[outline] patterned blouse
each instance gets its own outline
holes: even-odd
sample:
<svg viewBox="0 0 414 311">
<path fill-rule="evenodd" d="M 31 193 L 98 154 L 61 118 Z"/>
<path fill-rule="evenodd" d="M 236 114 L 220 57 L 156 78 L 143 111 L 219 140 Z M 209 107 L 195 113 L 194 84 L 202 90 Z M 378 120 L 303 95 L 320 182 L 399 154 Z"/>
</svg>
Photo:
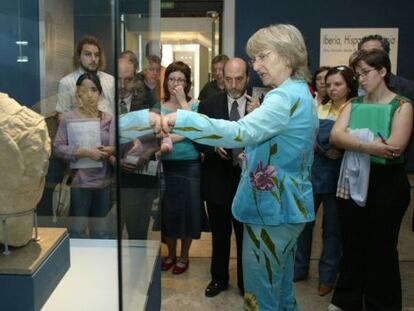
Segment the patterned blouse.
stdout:
<svg viewBox="0 0 414 311">
<path fill-rule="evenodd" d="M 301 80 L 288 79 L 278 87 L 267 93 L 261 106 L 238 121 L 232 121 L 211 119 L 202 114 L 181 110 L 177 111 L 174 133 L 187 137 L 198 143 L 228 148 L 234 148 L 245 147 L 246 159 L 244 164 L 240 183 L 232 207 L 234 217 L 242 222 L 264 225 L 277 225 L 285 223 L 302 223 L 314 220 L 312 185 L 310 175 L 313 158 L 313 146 L 318 125 L 318 120 L 312 98 L 306 83 Z M 148 117 L 141 112 L 134 112 L 126 115 L 120 122 L 121 134 L 125 140 L 148 128 Z"/>
</svg>

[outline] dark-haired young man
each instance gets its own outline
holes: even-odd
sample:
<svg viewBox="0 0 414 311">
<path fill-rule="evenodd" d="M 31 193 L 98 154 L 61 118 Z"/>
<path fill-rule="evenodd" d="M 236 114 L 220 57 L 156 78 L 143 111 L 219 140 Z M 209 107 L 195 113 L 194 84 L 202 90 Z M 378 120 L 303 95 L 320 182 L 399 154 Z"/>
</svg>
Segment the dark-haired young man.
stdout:
<svg viewBox="0 0 414 311">
<path fill-rule="evenodd" d="M 113 114 L 114 105 L 115 81 L 113 76 L 101 71 L 104 67 L 105 63 L 102 48 L 96 37 L 90 35 L 86 35 L 80 39 L 75 49 L 73 61 L 74 67 L 76 70 L 62 78 L 59 82 L 58 91 L 58 100 L 56 108 L 57 113 L 61 113 L 72 110 L 76 107 L 75 92 L 76 86 L 76 82 L 80 75 L 86 72 L 95 73 L 99 78 L 103 89 L 102 96 L 98 104 L 98 108 L 103 111 Z"/>
</svg>

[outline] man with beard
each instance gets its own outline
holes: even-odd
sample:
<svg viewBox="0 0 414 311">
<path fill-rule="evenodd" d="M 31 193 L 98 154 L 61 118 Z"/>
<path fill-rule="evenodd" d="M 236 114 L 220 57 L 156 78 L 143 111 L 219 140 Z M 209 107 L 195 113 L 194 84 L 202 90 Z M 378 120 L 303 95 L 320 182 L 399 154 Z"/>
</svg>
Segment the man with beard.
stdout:
<svg viewBox="0 0 414 311">
<path fill-rule="evenodd" d="M 99 110 L 113 114 L 115 86 L 114 77 L 100 70 L 104 68 L 104 57 L 101 45 L 95 37 L 90 35 L 86 35 L 80 39 L 76 47 L 73 60 L 75 71 L 65 76 L 59 81 L 58 94 L 58 100 L 56 110 L 59 114 L 73 109 L 76 107 L 75 92 L 76 87 L 75 85 L 77 80 L 83 73 L 88 72 L 96 74 L 99 78 L 103 90 L 102 95 L 98 103 Z"/>
<path fill-rule="evenodd" d="M 237 250 L 237 280 L 240 293 L 244 293 L 242 270 L 242 247 L 243 225 L 232 216 L 231 206 L 240 179 L 241 169 L 239 164 L 238 155 L 242 149 L 226 149 L 219 147 L 213 147 L 205 145 L 197 145 L 197 149 L 205 155 L 202 165 L 202 188 L 203 198 L 206 202 L 212 234 L 212 259 L 210 271 L 212 278 L 205 291 L 206 297 L 213 297 L 228 288 L 229 274 L 230 241 L 233 223 L 236 238 Z M 198 111 L 210 117 L 235 121 L 245 116 L 247 105 L 246 89 L 249 79 L 248 68 L 246 62 L 239 58 L 232 58 L 226 62 L 223 73 L 224 79 L 225 92 L 208 98 L 200 103 Z"/>
</svg>

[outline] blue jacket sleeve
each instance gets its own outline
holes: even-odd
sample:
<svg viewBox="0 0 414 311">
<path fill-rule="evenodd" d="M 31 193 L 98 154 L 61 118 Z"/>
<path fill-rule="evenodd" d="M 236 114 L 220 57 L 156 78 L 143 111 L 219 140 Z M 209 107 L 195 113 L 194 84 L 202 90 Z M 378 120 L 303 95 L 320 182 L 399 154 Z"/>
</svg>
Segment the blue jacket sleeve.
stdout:
<svg viewBox="0 0 414 311">
<path fill-rule="evenodd" d="M 297 103 L 291 104 L 288 93 L 275 89 L 267 94 L 261 106 L 238 121 L 232 121 L 211 119 L 202 114 L 181 110 L 177 111 L 176 123 L 174 129 L 175 133 L 189 138 L 198 143 L 221 147 L 232 148 L 242 147 L 256 144 L 266 140 L 276 135 L 286 128 L 292 110 Z"/>
<path fill-rule="evenodd" d="M 120 143 L 123 144 L 131 141 L 141 136 L 142 136 L 154 133 L 150 125 L 149 118 L 149 109 L 142 109 L 144 110 L 139 110 L 128 113 L 121 116 L 119 118 Z"/>
</svg>

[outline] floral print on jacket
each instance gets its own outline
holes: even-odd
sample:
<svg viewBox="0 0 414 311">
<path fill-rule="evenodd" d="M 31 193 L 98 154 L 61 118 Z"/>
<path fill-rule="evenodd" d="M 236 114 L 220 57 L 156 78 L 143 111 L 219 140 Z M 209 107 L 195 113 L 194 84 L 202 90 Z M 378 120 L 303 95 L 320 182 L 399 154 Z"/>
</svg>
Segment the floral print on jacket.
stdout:
<svg viewBox="0 0 414 311">
<path fill-rule="evenodd" d="M 177 111 L 174 133 L 187 137 L 199 143 L 226 148 L 236 148 L 245 147 L 246 158 L 243 168 L 240 183 L 232 207 L 233 216 L 241 222 L 262 225 L 277 225 L 285 223 L 302 223 L 314 220 L 312 185 L 310 175 L 313 158 L 313 146 L 318 125 L 318 120 L 312 98 L 307 85 L 304 81 L 288 79 L 279 86 L 267 93 L 261 106 L 238 121 L 212 119 L 202 114 L 183 110 Z M 143 120 L 142 116 L 134 116 L 134 112 L 128 114 L 121 121 L 121 136 L 123 126 L 128 130 L 135 124 L 137 119 Z"/>
</svg>

